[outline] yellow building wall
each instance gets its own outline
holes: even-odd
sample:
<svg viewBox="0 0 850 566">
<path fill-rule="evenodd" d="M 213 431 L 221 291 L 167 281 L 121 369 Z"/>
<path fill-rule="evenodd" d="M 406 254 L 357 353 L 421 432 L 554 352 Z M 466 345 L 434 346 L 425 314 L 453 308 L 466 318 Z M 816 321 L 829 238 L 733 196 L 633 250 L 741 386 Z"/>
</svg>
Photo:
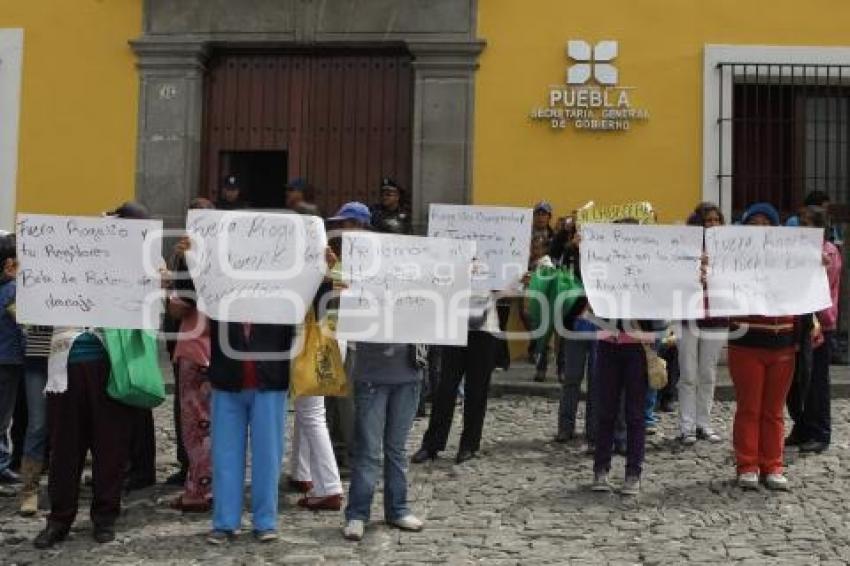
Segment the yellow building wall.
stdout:
<svg viewBox="0 0 850 566">
<path fill-rule="evenodd" d="M 0 0 L 0 28 L 24 28 L 23 63 L 16 208 L 18 212 L 77 214 L 97 214 L 133 197 L 138 106 L 138 79 L 134 56 L 127 42 L 141 35 L 142 17 L 141 0 Z"/>
<path fill-rule="evenodd" d="M 658 0 L 613 0 L 606 2 L 569 2 L 562 0 L 480 0 L 479 5 L 479 36 L 487 41 L 476 83 L 475 163 L 473 196 L 475 203 L 527 206 L 540 199 L 550 200 L 560 216 L 591 200 L 601 204 L 651 199 L 663 222 L 681 221 L 702 197 L 703 48 L 705 44 L 734 44 L 808 46 L 850 46 L 850 2 L 838 0 Z M 566 44 L 569 39 L 582 39 L 592 44 L 605 39 L 619 40 L 619 55 L 616 61 L 621 85 L 634 86 L 633 105 L 650 111 L 649 122 L 634 122 L 629 132 L 554 131 L 544 122 L 532 122 L 529 117 L 532 108 L 547 106 L 549 86 L 564 84 L 567 69 Z"/>
</svg>

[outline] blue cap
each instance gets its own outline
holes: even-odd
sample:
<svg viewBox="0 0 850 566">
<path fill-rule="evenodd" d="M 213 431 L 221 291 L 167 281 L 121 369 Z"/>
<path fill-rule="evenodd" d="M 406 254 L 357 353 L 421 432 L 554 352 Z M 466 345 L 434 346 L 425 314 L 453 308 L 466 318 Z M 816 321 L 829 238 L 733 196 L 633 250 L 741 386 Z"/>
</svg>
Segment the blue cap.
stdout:
<svg viewBox="0 0 850 566">
<path fill-rule="evenodd" d="M 345 204 L 337 211 L 336 215 L 328 219 L 329 222 L 335 222 L 349 220 L 356 221 L 364 225 L 369 225 L 371 222 L 371 214 L 370 210 L 365 204 L 358 202 L 350 202 Z"/>
<path fill-rule="evenodd" d="M 745 212 L 741 220 L 742 224 L 747 224 L 752 217 L 759 214 L 763 215 L 769 219 L 771 225 L 776 226 L 780 225 L 780 216 L 777 210 L 771 204 L 762 202 L 751 205 Z"/>
<path fill-rule="evenodd" d="M 544 212 L 551 215 L 553 211 L 553 207 L 549 202 L 545 201 L 541 201 L 536 204 L 533 209 L 534 213 L 540 212 Z"/>
</svg>

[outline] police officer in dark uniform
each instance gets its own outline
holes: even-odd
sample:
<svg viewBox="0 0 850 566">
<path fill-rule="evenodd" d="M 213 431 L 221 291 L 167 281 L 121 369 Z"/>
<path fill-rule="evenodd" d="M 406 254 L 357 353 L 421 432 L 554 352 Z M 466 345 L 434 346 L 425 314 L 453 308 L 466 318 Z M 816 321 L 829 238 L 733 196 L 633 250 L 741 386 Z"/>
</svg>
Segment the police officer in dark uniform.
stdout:
<svg viewBox="0 0 850 566">
<path fill-rule="evenodd" d="M 219 200 L 216 204 L 216 208 L 223 210 L 237 210 L 246 208 L 250 205 L 242 199 L 242 187 L 236 175 L 228 175 L 224 180 Z"/>
<path fill-rule="evenodd" d="M 372 220 L 372 226 L 377 232 L 400 234 L 412 234 L 411 214 L 401 205 L 401 190 L 397 183 L 390 178 L 383 178 L 380 195 L 382 200 L 371 208 Z"/>
</svg>

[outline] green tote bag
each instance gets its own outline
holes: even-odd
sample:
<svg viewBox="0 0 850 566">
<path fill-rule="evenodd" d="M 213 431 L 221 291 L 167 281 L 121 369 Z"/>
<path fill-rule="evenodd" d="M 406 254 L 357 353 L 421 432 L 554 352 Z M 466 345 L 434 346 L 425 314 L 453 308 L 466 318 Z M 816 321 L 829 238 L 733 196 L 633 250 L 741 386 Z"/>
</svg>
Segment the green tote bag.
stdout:
<svg viewBox="0 0 850 566">
<path fill-rule="evenodd" d="M 142 330 L 104 329 L 103 335 L 111 366 L 111 372 L 106 393 L 115 400 L 130 406 L 149 409 L 160 405 L 165 399 L 165 390 L 159 362 L 157 341 L 155 333 Z"/>
</svg>

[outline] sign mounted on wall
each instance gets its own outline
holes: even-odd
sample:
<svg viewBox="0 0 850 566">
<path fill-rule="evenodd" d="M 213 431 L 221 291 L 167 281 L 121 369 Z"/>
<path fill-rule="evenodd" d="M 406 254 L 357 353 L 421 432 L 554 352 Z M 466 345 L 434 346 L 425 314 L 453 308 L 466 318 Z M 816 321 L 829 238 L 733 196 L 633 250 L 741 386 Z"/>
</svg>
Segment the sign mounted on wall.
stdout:
<svg viewBox="0 0 850 566">
<path fill-rule="evenodd" d="M 634 104 L 635 87 L 619 85 L 619 71 L 615 61 L 619 53 L 618 41 L 608 40 L 600 41 L 594 45 L 582 40 L 570 40 L 567 45 L 567 54 L 571 62 L 566 71 L 566 84 L 549 87 L 548 106 L 534 108 L 530 114 L 531 120 L 548 122 L 551 128 L 557 130 L 573 129 L 596 131 L 628 131 L 635 122 L 649 120 L 649 111 Z"/>
</svg>

